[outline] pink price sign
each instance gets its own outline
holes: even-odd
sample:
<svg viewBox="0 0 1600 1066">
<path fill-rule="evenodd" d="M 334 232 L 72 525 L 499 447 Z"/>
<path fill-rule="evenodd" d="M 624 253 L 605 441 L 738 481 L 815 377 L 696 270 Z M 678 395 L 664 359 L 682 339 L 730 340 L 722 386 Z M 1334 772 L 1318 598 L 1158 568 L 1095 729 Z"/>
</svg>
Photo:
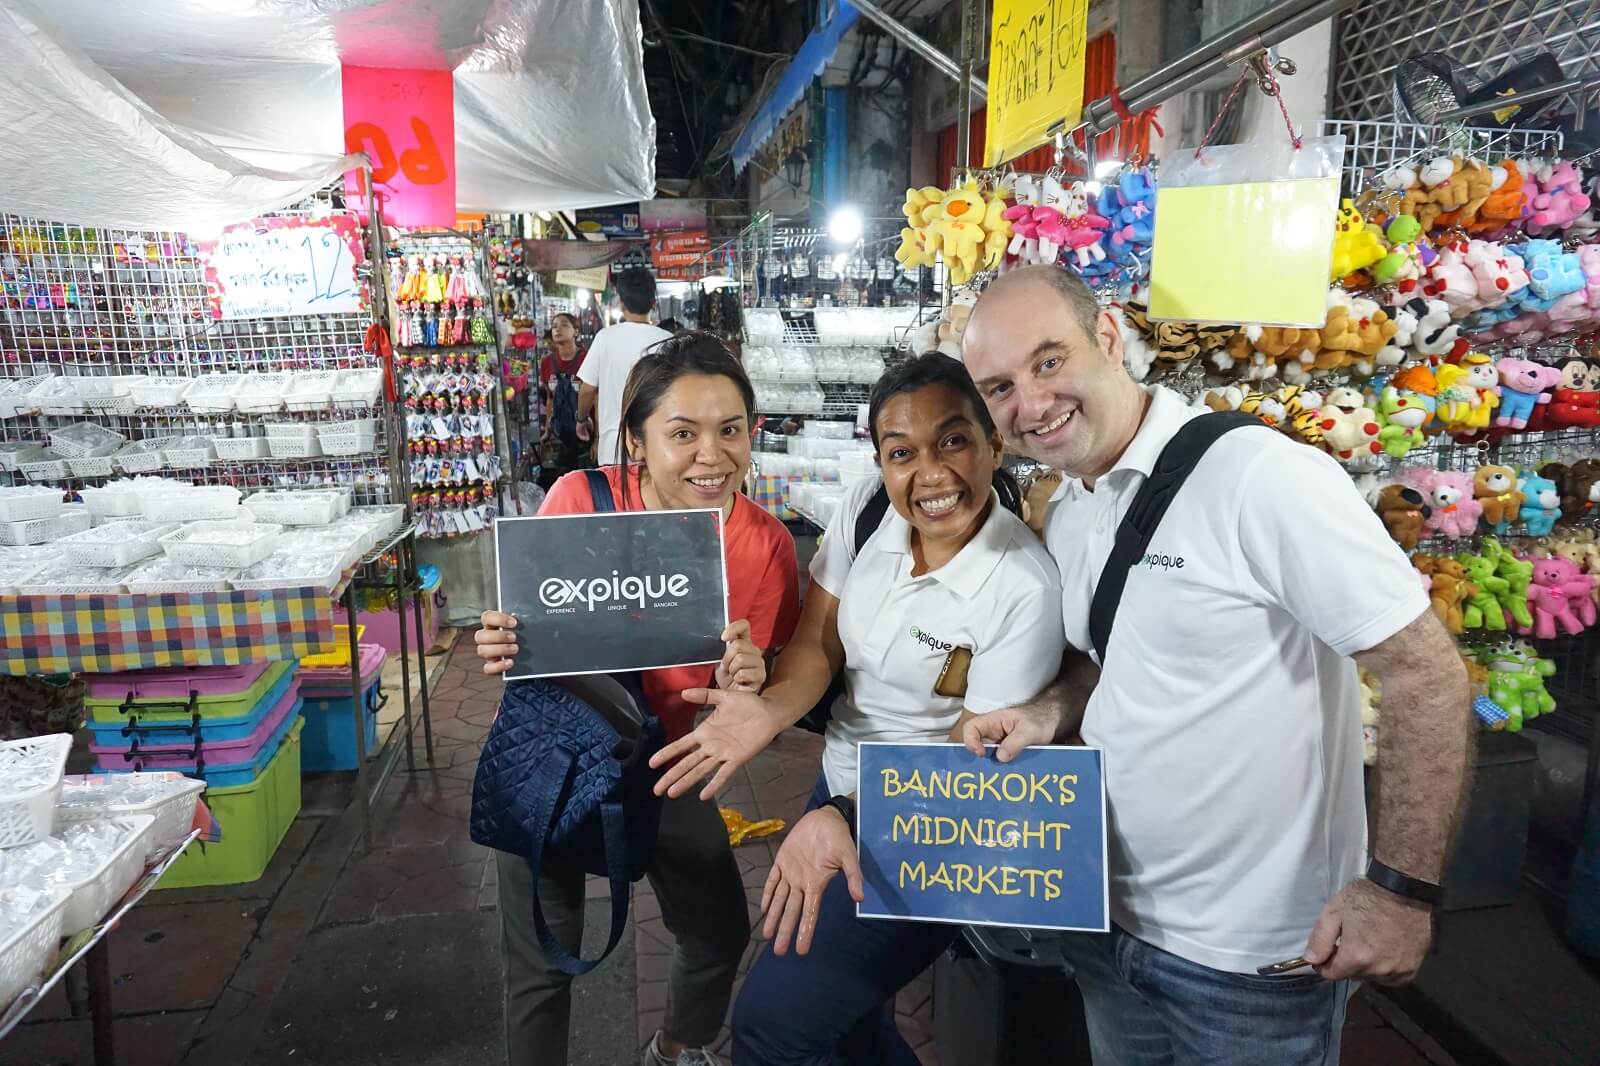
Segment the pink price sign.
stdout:
<svg viewBox="0 0 1600 1066">
<path fill-rule="evenodd" d="M 454 225 L 456 218 L 456 173 L 452 73 L 447 70 L 415 70 L 346 66 L 342 68 L 343 104 L 346 148 L 349 153 L 365 152 L 372 161 L 372 176 L 384 222 L 404 228 Z M 357 171 L 347 176 L 347 188 L 359 211 L 365 215 L 364 173 Z"/>
</svg>

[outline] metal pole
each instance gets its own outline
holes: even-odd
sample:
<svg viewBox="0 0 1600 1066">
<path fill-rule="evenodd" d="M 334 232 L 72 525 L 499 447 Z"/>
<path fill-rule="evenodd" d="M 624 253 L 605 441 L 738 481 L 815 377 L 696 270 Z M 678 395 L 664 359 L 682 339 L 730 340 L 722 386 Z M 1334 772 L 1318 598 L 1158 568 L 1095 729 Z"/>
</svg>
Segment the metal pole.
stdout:
<svg viewBox="0 0 1600 1066">
<path fill-rule="evenodd" d="M 970 165 L 972 91 L 971 77 L 973 66 L 973 55 L 976 49 L 974 29 L 975 8 L 979 0 L 962 0 L 961 13 L 960 62 L 958 82 L 957 155 L 957 168 L 965 174 Z"/>
<path fill-rule="evenodd" d="M 1234 28 L 1127 86 L 1121 92 L 1128 110 L 1137 113 L 1159 104 L 1209 79 L 1219 72 L 1262 49 L 1282 42 L 1351 6 L 1355 0 L 1279 0 Z M 1094 100 L 1084 108 L 1080 126 L 1090 134 L 1102 132 L 1118 124 L 1120 120 L 1109 96 Z"/>
<path fill-rule="evenodd" d="M 986 81 L 971 75 L 970 67 L 963 76 L 961 66 L 923 38 L 889 15 L 872 0 L 851 0 L 851 4 L 864 16 L 931 64 L 935 69 L 953 79 L 966 84 L 982 98 L 987 100 L 988 92 Z"/>
<path fill-rule="evenodd" d="M 1579 94 L 1580 114 L 1583 92 L 1600 85 L 1600 75 L 1586 78 L 1572 78 L 1508 96 L 1462 106 L 1440 114 L 1435 121 L 1442 123 L 1470 117 L 1493 111 L 1515 107 L 1521 104 L 1532 103 L 1560 95 L 1571 93 Z"/>
</svg>

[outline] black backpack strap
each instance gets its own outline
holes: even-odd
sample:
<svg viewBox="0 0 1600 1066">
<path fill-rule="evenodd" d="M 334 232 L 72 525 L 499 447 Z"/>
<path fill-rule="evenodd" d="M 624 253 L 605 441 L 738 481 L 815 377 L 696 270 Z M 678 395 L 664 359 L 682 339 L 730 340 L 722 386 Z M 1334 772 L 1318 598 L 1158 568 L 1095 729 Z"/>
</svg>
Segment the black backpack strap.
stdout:
<svg viewBox="0 0 1600 1066">
<path fill-rule="evenodd" d="M 602 470 L 588 467 L 584 472 L 590 491 L 593 506 L 595 513 L 604 513 L 616 511 L 616 507 L 609 481 Z"/>
<path fill-rule="evenodd" d="M 1107 646 L 1129 571 L 1145 553 L 1169 505 L 1206 452 L 1222 435 L 1239 428 L 1264 425 L 1259 418 L 1245 412 L 1227 411 L 1206 414 L 1188 421 L 1167 443 L 1118 528 L 1114 545 L 1096 586 L 1090 610 L 1090 638 L 1103 669 Z"/>
<path fill-rule="evenodd" d="M 853 538 L 849 545 L 849 554 L 853 563 L 861 548 L 880 526 L 889 506 L 889 499 L 886 487 L 880 482 L 879 486 L 858 515 L 853 530 Z"/>
</svg>

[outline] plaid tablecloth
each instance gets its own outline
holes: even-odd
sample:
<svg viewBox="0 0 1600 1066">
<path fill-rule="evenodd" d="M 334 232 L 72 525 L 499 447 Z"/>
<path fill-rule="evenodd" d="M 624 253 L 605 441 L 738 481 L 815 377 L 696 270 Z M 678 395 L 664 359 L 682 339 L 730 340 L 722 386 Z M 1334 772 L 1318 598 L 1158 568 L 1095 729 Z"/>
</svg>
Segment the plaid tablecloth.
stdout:
<svg viewBox="0 0 1600 1066">
<path fill-rule="evenodd" d="M 796 521 L 801 518 L 787 505 L 787 487 L 790 482 L 811 481 L 834 483 L 839 481 L 837 474 L 818 477 L 805 477 L 790 475 L 764 475 L 754 478 L 752 501 L 782 521 Z"/>
<path fill-rule="evenodd" d="M 15 674 L 107 673 L 170 666 L 212 666 L 297 658 L 333 650 L 334 605 L 325 589 L 303 588 L 202 594 L 15 596 L 0 596 L 0 673 Z"/>
</svg>

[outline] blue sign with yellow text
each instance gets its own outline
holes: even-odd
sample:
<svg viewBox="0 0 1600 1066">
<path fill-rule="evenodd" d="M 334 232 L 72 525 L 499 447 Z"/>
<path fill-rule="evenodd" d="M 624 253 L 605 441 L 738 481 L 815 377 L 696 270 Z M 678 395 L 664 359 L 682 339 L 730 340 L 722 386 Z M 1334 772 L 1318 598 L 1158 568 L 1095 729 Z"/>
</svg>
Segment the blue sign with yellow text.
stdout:
<svg viewBox="0 0 1600 1066">
<path fill-rule="evenodd" d="M 1084 931 L 1109 931 L 1102 751 L 1083 747 L 1031 747 L 1010 763 L 975 756 L 959 745 L 868 743 L 859 745 L 858 840 L 866 895 L 857 912 L 862 917 Z"/>
</svg>

